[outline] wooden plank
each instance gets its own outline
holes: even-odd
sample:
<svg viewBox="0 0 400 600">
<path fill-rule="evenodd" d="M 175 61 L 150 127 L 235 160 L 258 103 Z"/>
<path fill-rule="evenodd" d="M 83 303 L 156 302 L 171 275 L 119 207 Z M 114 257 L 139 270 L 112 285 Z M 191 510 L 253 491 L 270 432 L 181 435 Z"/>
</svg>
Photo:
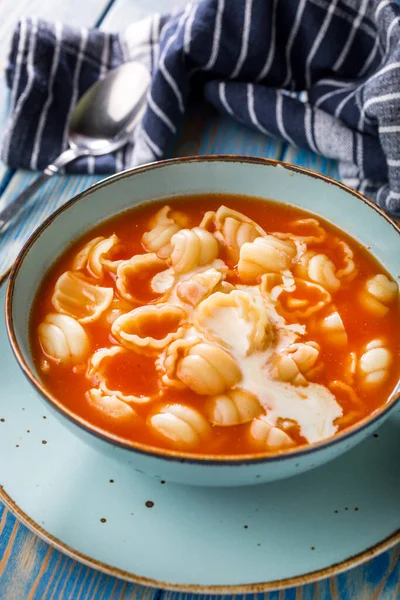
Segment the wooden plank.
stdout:
<svg viewBox="0 0 400 600">
<path fill-rule="evenodd" d="M 51 547 L 33 534 L 26 528 L 18 523 L 16 519 L 4 506 L 0 504 L 0 597 L 9 600 L 101 600 L 133 599 L 142 600 L 152 600 L 158 592 L 150 588 L 146 588 L 120 580 L 79 564 Z"/>
<path fill-rule="evenodd" d="M 108 13 L 106 18 L 102 24 L 101 28 L 108 31 L 119 31 L 131 23 L 147 16 L 151 13 L 159 13 L 164 14 L 180 10 L 188 4 L 188 0 L 118 0 L 113 4 Z"/>
<path fill-rule="evenodd" d="M 338 171 L 337 161 L 320 156 L 308 151 L 288 146 L 282 157 L 283 161 L 299 165 L 311 169 L 329 176 L 335 179 L 340 179 Z"/>
<path fill-rule="evenodd" d="M 53 176 L 37 194 L 34 206 L 27 210 L 22 220 L 15 227 L 11 227 L 0 239 L 0 276 L 11 267 L 22 246 L 39 224 L 56 209 L 78 193 L 102 178 L 98 176 Z M 37 177 L 37 173 L 19 171 L 11 180 L 4 194 L 0 199 L 0 207 L 19 193 L 33 180 Z"/>
</svg>

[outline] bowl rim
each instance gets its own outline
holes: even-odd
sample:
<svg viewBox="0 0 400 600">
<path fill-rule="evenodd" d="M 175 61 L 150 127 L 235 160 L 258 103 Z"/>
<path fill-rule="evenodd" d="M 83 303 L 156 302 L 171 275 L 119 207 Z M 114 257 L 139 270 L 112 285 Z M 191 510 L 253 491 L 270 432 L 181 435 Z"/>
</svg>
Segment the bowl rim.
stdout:
<svg viewBox="0 0 400 600">
<path fill-rule="evenodd" d="M 340 188 L 365 204 L 383 218 L 400 234 L 400 228 L 394 219 L 361 193 L 328 176 L 304 167 L 269 158 L 224 154 L 220 155 L 206 155 L 182 157 L 157 161 L 122 171 L 105 178 L 76 195 L 60 207 L 39 225 L 24 244 L 15 261 L 10 273 L 6 292 L 5 309 L 6 327 L 12 350 L 21 369 L 32 385 L 48 403 L 80 428 L 104 441 L 122 448 L 156 458 L 172 461 L 202 465 L 238 465 L 278 462 L 302 457 L 338 444 L 367 428 L 385 417 L 400 400 L 400 390 L 396 393 L 397 384 L 386 403 L 361 420 L 329 438 L 305 445 L 273 452 L 265 452 L 236 455 L 213 455 L 165 449 L 133 441 L 124 440 L 117 435 L 103 430 L 87 421 L 62 404 L 56 397 L 51 394 L 26 362 L 18 343 L 13 321 L 13 301 L 15 284 L 21 267 L 28 252 L 46 229 L 65 211 L 91 194 L 120 180 L 157 169 L 184 163 L 211 162 L 230 162 L 247 163 L 275 167 L 280 166 L 290 171 L 317 179 Z"/>
</svg>

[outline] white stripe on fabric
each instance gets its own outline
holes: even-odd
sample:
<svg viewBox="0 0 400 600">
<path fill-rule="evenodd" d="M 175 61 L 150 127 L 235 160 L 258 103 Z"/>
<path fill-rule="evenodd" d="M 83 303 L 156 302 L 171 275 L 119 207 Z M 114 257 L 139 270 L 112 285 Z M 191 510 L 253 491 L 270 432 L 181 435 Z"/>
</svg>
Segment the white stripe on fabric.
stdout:
<svg viewBox="0 0 400 600">
<path fill-rule="evenodd" d="M 335 116 L 339 118 L 340 117 L 340 113 L 344 106 L 356 93 L 361 91 L 366 84 L 383 75 L 389 71 L 400 68 L 400 62 L 395 62 L 388 65 L 373 75 L 366 81 L 362 82 L 359 87 L 354 90 L 340 102 L 335 111 Z M 361 115 L 360 121 L 362 124 L 365 114 L 365 110 Z M 317 101 L 316 106 L 319 105 Z"/>
<path fill-rule="evenodd" d="M 109 57 L 110 43 L 110 37 L 107 33 L 104 36 L 103 51 L 102 49 L 101 64 L 100 68 L 99 77 L 100 79 L 104 78 L 105 75 L 107 71 Z"/>
<path fill-rule="evenodd" d="M 225 109 L 229 114 L 233 116 L 234 114 L 227 100 L 226 95 L 225 84 L 226 83 L 222 82 L 219 85 L 219 95 L 221 102 Z"/>
<path fill-rule="evenodd" d="M 382 126 L 378 127 L 379 134 L 380 133 L 399 133 L 400 131 L 400 125 L 392 125 L 388 126 Z"/>
<path fill-rule="evenodd" d="M 297 147 L 297 145 L 287 133 L 284 126 L 283 117 L 283 101 L 282 94 L 278 91 L 276 94 L 276 121 L 278 126 L 279 132 L 280 130 L 282 136 L 294 146 Z"/>
<path fill-rule="evenodd" d="M 21 19 L 20 26 L 19 42 L 18 45 L 16 61 L 15 74 L 12 88 L 11 101 L 11 108 L 12 112 L 15 108 L 16 100 L 17 91 L 18 92 L 22 61 L 25 48 L 27 33 L 27 23 L 26 19 Z"/>
<path fill-rule="evenodd" d="M 193 25 L 198 6 L 197 4 L 192 7 L 192 8 L 191 12 L 187 20 L 185 25 L 184 38 L 184 51 L 187 56 L 190 53 L 192 29 Z"/>
<path fill-rule="evenodd" d="M 172 133 L 176 133 L 176 127 L 165 113 L 154 100 L 151 93 L 151 89 L 150 88 L 147 98 L 148 105 L 151 109 L 166 125 Z"/>
<path fill-rule="evenodd" d="M 93 156 L 88 156 L 87 158 L 87 162 L 88 174 L 90 174 L 90 175 L 94 174 L 95 164 L 95 157 Z"/>
<path fill-rule="evenodd" d="M 67 146 L 67 139 L 71 115 L 77 101 L 78 92 L 79 88 L 79 79 L 81 67 L 84 56 L 84 51 L 86 47 L 88 35 L 88 31 L 84 28 L 80 28 L 80 33 L 81 37 L 80 41 L 79 50 L 75 64 L 73 76 L 72 91 L 71 99 L 67 117 L 64 129 L 62 147 L 64 150 Z"/>
<path fill-rule="evenodd" d="M 399 167 L 400 165 L 400 159 L 387 159 L 387 163 L 389 167 Z"/>
<path fill-rule="evenodd" d="M 242 41 L 240 54 L 236 65 L 233 71 L 230 76 L 232 79 L 238 76 L 245 61 L 247 56 L 248 51 L 250 31 L 251 27 L 252 5 L 253 0 L 246 0 L 245 9 L 244 19 L 244 23 L 242 35 Z"/>
<path fill-rule="evenodd" d="M 368 184 L 368 181 L 365 179 L 364 178 L 361 182 L 361 183 L 358 190 L 360 193 L 365 194 L 365 190 Z"/>
<path fill-rule="evenodd" d="M 141 130 L 141 134 L 148 145 L 152 151 L 157 157 L 161 157 L 163 153 L 161 149 L 159 147 L 150 137 L 146 130 L 144 128 Z"/>
<path fill-rule="evenodd" d="M 168 83 L 175 95 L 177 99 L 179 110 L 183 115 L 184 112 L 184 106 L 182 94 L 175 80 L 169 72 L 165 64 L 165 59 L 169 48 L 172 44 L 178 37 L 181 32 L 184 23 L 188 15 L 188 11 L 190 7 L 188 6 L 185 11 L 181 16 L 174 34 L 170 36 L 164 48 L 159 60 L 159 69 L 167 83 Z"/>
<path fill-rule="evenodd" d="M 272 11 L 271 25 L 270 40 L 270 45 L 266 61 L 260 73 L 256 79 L 257 82 L 261 80 L 266 77 L 269 72 L 272 65 L 275 53 L 276 39 L 276 26 L 277 8 L 279 0 L 274 0 Z"/>
<path fill-rule="evenodd" d="M 390 191 L 389 196 L 390 198 L 398 200 L 400 199 L 400 192 L 398 192 Z"/>
<path fill-rule="evenodd" d="M 34 81 L 34 57 L 36 45 L 38 26 L 38 21 L 36 17 L 31 17 L 31 28 L 29 40 L 28 52 L 26 68 L 28 76 L 26 85 L 24 90 L 17 101 L 16 106 L 13 112 L 13 117 L 6 132 L 4 137 L 5 141 L 4 146 L 3 155 L 7 157 L 8 153 L 13 129 L 12 125 L 17 122 L 23 107 L 31 91 Z"/>
<path fill-rule="evenodd" d="M 363 66 L 357 74 L 357 77 L 362 77 L 372 63 L 377 53 L 378 49 L 380 45 L 380 40 L 379 36 L 377 36 L 372 49 L 368 57 Z"/>
<path fill-rule="evenodd" d="M 123 162 L 123 150 L 119 149 L 115 154 L 115 165 L 116 171 L 117 173 L 123 170 L 124 167 Z"/>
<path fill-rule="evenodd" d="M 357 133 L 354 135 L 356 136 L 356 140 L 357 148 L 356 147 L 357 155 L 357 165 L 359 169 L 359 173 L 358 173 L 360 180 L 364 179 L 364 167 L 363 163 L 364 155 L 363 140 L 361 135 Z"/>
<path fill-rule="evenodd" d="M 297 35 L 301 20 L 307 0 L 300 0 L 297 10 L 295 20 L 287 42 L 285 57 L 286 57 L 287 75 L 281 87 L 285 88 L 291 82 L 292 76 L 291 59 L 291 55 L 292 49 L 296 35 Z"/>
<path fill-rule="evenodd" d="M 381 1 L 376 9 L 375 14 L 375 19 L 377 19 L 381 11 L 386 7 L 391 4 L 392 4 L 391 0 L 381 0 Z"/>
<path fill-rule="evenodd" d="M 55 43 L 53 57 L 47 89 L 47 97 L 42 109 L 39 119 L 38 125 L 35 138 L 33 150 L 30 162 L 30 167 L 32 170 L 36 170 L 40 146 L 49 108 L 52 104 L 54 95 L 53 90 L 54 82 L 59 63 L 61 45 L 62 43 L 62 37 L 63 27 L 60 21 L 56 21 L 55 26 Z"/>
<path fill-rule="evenodd" d="M 387 102 L 392 100 L 396 100 L 400 99 L 400 92 L 393 92 L 391 93 L 390 93 L 379 96 L 374 97 L 366 101 L 363 107 L 363 112 L 365 113 L 368 108 L 374 104 Z"/>
<path fill-rule="evenodd" d="M 217 59 L 219 50 L 220 42 L 222 27 L 222 21 L 225 4 L 224 0 L 218 0 L 218 4 L 216 13 L 214 33 L 213 37 L 213 41 L 211 53 L 208 61 L 204 67 L 204 70 L 210 70 L 214 65 Z"/>
<path fill-rule="evenodd" d="M 355 36 L 367 9 L 368 4 L 369 0 L 363 0 L 363 1 L 356 18 L 354 20 L 346 43 L 343 48 L 341 53 L 332 68 L 335 71 L 339 70 L 343 64 L 347 56 Z"/>
<path fill-rule="evenodd" d="M 248 110 L 251 122 L 263 133 L 269 136 L 272 136 L 272 134 L 266 130 L 264 126 L 262 126 L 258 119 L 255 111 L 254 102 L 254 88 L 253 84 L 248 83 L 247 86 L 247 96 Z"/>
<path fill-rule="evenodd" d="M 305 110 L 304 123 L 306 136 L 308 143 L 310 147 L 315 153 L 319 152 L 314 142 L 312 132 L 312 110 L 310 106 L 311 105 L 305 104 Z"/>
<path fill-rule="evenodd" d="M 305 80 L 306 88 L 309 89 L 311 82 L 311 63 L 324 37 L 331 22 L 333 14 L 337 5 L 338 0 L 333 0 L 328 9 L 321 27 L 316 37 L 309 53 L 306 61 L 305 72 Z"/>
<path fill-rule="evenodd" d="M 386 56 L 390 50 L 390 39 L 393 32 L 394 27 L 398 24 L 400 20 L 400 16 L 396 16 L 391 22 L 388 28 L 386 38 Z"/>
<path fill-rule="evenodd" d="M 314 86 L 331 85 L 329 86 L 336 87 L 345 88 L 353 86 L 353 82 L 338 81 L 338 80 L 327 78 L 323 78 L 315 82 Z"/>
<path fill-rule="evenodd" d="M 369 82 L 391 70 L 395 69 L 400 68 L 400 62 L 394 62 L 386 66 L 376 73 L 369 78 L 368 81 Z M 365 83 L 364 81 L 362 85 L 365 85 L 366 81 Z"/>
<path fill-rule="evenodd" d="M 360 185 L 360 180 L 357 178 L 344 178 L 343 180 L 345 184 L 349 186 L 350 187 L 354 187 L 352 188 L 358 187 L 359 183 Z"/>
<path fill-rule="evenodd" d="M 381 201 L 380 197 L 383 191 L 386 186 L 382 186 L 378 191 L 376 199 L 376 204 L 377 202 L 378 206 L 381 206 Z"/>
<path fill-rule="evenodd" d="M 160 14 L 155 14 L 152 19 L 152 40 L 153 62 L 153 66 L 158 65 L 159 61 L 160 44 L 159 42 L 160 32 L 159 34 L 160 24 Z"/>
<path fill-rule="evenodd" d="M 346 89 L 351 86 L 344 86 L 332 91 L 328 92 L 319 98 L 315 103 L 315 107 L 320 107 L 323 102 L 329 98 L 333 96 L 342 92 L 346 92 Z"/>
<path fill-rule="evenodd" d="M 371 26 L 364 19 L 360 24 L 358 28 L 375 41 L 376 35 L 376 28 Z M 347 22 L 353 27 L 354 21 L 354 17 L 350 13 L 343 10 L 338 6 L 336 10 L 336 16 Z M 311 3 L 319 7 L 322 10 L 326 12 L 327 4 L 329 4 L 329 0 L 307 0 Z M 348 3 L 343 0 L 341 3 L 346 5 L 354 10 L 354 5 L 357 3 L 353 0 L 350 0 Z"/>
</svg>

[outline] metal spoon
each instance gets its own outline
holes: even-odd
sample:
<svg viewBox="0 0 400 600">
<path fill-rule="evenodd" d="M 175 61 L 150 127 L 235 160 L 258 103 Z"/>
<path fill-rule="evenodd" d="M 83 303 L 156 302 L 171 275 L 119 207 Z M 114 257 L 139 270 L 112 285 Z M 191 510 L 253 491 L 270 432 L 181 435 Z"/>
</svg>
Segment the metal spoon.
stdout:
<svg viewBox="0 0 400 600">
<path fill-rule="evenodd" d="M 136 62 L 130 62 L 110 71 L 102 80 L 97 82 L 82 96 L 73 112 L 69 128 L 68 139 L 69 147 L 49 165 L 44 169 L 43 173 L 7 206 L 0 213 L 0 234 L 4 233 L 19 217 L 27 205 L 28 200 L 49 178 L 63 167 L 77 158 L 84 156 L 98 156 L 110 153 L 126 145 L 143 114 L 147 91 L 151 80 L 149 71 L 141 64 Z"/>
</svg>

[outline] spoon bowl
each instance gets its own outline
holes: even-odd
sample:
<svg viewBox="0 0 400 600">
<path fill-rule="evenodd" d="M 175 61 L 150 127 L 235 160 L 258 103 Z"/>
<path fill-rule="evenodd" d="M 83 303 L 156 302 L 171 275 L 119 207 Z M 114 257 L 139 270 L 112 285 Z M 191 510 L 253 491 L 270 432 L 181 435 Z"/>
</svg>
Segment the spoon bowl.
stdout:
<svg viewBox="0 0 400 600">
<path fill-rule="evenodd" d="M 144 112 L 147 93 L 151 79 L 150 72 L 139 62 L 128 62 L 112 70 L 101 80 L 92 85 L 81 98 L 74 110 L 70 122 L 68 136 L 68 148 L 44 169 L 43 173 L 9 204 L 0 213 L 0 236 L 13 224 L 17 221 L 28 206 L 28 202 L 41 186 L 53 175 L 68 164 L 78 158 L 84 156 L 98 156 L 111 153 L 126 145 L 129 141 Z"/>
<path fill-rule="evenodd" d="M 71 118 L 68 137 L 70 147 L 80 152 L 86 150 L 87 154 L 96 156 L 112 152 L 126 144 L 143 115 L 147 91 L 150 84 L 150 73 L 141 63 L 129 62 L 113 70 L 103 79 L 94 84 L 81 98 L 74 111 Z"/>
</svg>

